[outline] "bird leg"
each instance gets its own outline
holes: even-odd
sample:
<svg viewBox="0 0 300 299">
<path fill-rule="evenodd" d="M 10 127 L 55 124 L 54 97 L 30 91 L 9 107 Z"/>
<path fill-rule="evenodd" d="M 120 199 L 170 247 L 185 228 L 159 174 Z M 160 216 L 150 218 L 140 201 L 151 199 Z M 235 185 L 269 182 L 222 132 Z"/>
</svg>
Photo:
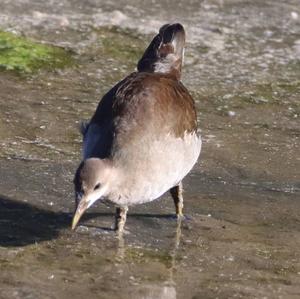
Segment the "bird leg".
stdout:
<svg viewBox="0 0 300 299">
<path fill-rule="evenodd" d="M 117 233 L 122 233 L 124 229 L 125 224 L 127 216 L 128 207 L 118 207 L 116 208 L 115 223 L 115 231 L 119 232 Z"/>
<path fill-rule="evenodd" d="M 178 185 L 171 188 L 170 191 L 172 197 L 175 205 L 176 213 L 178 219 L 182 218 L 183 216 L 182 209 L 183 211 L 183 195 L 182 197 L 183 189 L 182 183 L 181 181 Z"/>
</svg>

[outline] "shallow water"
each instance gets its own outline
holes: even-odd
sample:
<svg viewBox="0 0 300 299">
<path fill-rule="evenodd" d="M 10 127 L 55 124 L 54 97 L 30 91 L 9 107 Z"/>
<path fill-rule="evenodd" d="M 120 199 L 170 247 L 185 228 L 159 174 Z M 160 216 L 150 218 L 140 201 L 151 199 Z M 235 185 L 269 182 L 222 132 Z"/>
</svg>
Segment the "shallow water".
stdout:
<svg viewBox="0 0 300 299">
<path fill-rule="evenodd" d="M 176 6 L 170 1 L 153 1 L 143 5 L 136 1 L 83 1 L 52 1 L 5 0 L 0 2 L 0 28 L 21 34 L 36 40 L 64 47 L 72 52 L 77 65 L 53 72 L 43 71 L 26 76 L 4 71 L 0 75 L 0 298 L 146 298 L 300 298 L 300 200 L 300 166 L 299 147 L 300 125 L 300 6 L 298 0 L 280 1 L 245 1 L 241 0 L 187 1 Z M 127 225 L 128 233 L 119 240 L 110 229 L 113 222 L 113 208 L 98 204 L 86 214 L 76 232 L 70 232 L 73 203 L 72 178 L 80 157 L 81 138 L 77 129 L 79 121 L 90 117 L 102 95 L 117 81 L 133 70 L 136 61 L 153 34 L 164 22 L 181 21 L 187 29 L 187 46 L 183 80 L 196 100 L 200 127 L 204 142 L 200 161 L 184 182 L 185 212 L 188 218 L 179 223 L 175 220 L 172 201 L 168 193 L 158 201 L 130 209 Z"/>
</svg>

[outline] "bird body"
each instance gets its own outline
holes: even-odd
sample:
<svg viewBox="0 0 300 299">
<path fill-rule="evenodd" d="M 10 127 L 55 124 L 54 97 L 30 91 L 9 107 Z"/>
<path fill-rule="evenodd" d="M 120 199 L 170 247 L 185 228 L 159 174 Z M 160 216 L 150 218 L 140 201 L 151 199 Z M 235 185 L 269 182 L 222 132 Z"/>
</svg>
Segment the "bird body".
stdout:
<svg viewBox="0 0 300 299">
<path fill-rule="evenodd" d="M 201 148 L 201 139 L 197 132 L 197 119 L 194 101 L 180 80 L 181 67 L 184 45 L 184 30 L 180 24 L 162 26 L 159 33 L 150 44 L 138 65 L 138 71 L 131 74 L 117 84 L 102 98 L 92 119 L 83 129 L 83 160 L 76 172 L 74 181 L 76 194 L 77 208 L 73 222 L 74 228 L 80 217 L 85 210 L 100 198 L 109 200 L 126 211 L 128 206 L 148 202 L 157 198 L 167 191 L 179 185 L 197 161 Z"/>
</svg>

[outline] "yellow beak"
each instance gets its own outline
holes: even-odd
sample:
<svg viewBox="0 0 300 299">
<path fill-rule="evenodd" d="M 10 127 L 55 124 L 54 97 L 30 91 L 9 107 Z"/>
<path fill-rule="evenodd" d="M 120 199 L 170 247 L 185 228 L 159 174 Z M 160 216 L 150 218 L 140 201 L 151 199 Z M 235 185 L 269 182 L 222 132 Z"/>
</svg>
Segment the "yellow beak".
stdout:
<svg viewBox="0 0 300 299">
<path fill-rule="evenodd" d="M 73 217 L 72 224 L 72 229 L 73 231 L 76 227 L 80 219 L 84 213 L 87 208 L 88 208 L 88 204 L 84 198 L 82 198 L 77 208 Z"/>
</svg>

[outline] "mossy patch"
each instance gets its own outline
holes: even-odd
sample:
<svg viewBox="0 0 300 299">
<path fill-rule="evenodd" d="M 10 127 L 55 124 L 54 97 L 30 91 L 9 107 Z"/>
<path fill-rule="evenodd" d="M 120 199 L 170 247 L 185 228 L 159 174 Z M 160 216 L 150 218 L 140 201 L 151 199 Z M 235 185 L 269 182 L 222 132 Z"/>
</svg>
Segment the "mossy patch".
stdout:
<svg viewBox="0 0 300 299">
<path fill-rule="evenodd" d="M 85 53 L 80 58 L 82 64 L 91 64 L 96 65 L 103 75 L 101 79 L 101 84 L 103 87 L 103 92 L 107 92 L 107 87 L 113 85 L 135 70 L 138 62 L 152 38 L 152 36 L 146 36 L 130 29 L 126 29 L 114 26 L 106 27 L 101 27 L 92 31 L 91 36 L 92 43 L 89 43 L 85 49 Z"/>
<path fill-rule="evenodd" d="M 115 69 L 119 73 L 123 73 L 121 77 L 135 69 L 138 61 L 142 56 L 145 49 L 148 43 L 151 39 L 151 37 L 147 38 L 147 37 L 131 30 L 114 26 L 112 27 L 102 27 L 94 30 L 97 37 L 97 43 L 93 44 L 93 48 L 89 50 L 101 65 L 102 70 L 108 70 L 108 72 L 113 73 Z M 117 75 L 114 79 L 120 80 Z M 116 76 L 110 74 L 114 77 Z"/>
<path fill-rule="evenodd" d="M 100 29 L 100 36 L 102 45 L 102 49 L 104 56 L 117 60 L 128 65 L 136 65 L 138 60 L 140 59 L 147 45 L 145 43 L 145 37 L 138 34 L 128 29 L 122 29 L 118 27 L 114 27 L 108 28 L 104 27 Z"/>
<path fill-rule="evenodd" d="M 0 69 L 22 73 L 30 73 L 43 68 L 51 70 L 57 68 L 62 68 L 72 64 L 73 60 L 71 56 L 68 52 L 61 48 L 34 42 L 26 38 L 7 32 L 0 31 Z"/>
</svg>

